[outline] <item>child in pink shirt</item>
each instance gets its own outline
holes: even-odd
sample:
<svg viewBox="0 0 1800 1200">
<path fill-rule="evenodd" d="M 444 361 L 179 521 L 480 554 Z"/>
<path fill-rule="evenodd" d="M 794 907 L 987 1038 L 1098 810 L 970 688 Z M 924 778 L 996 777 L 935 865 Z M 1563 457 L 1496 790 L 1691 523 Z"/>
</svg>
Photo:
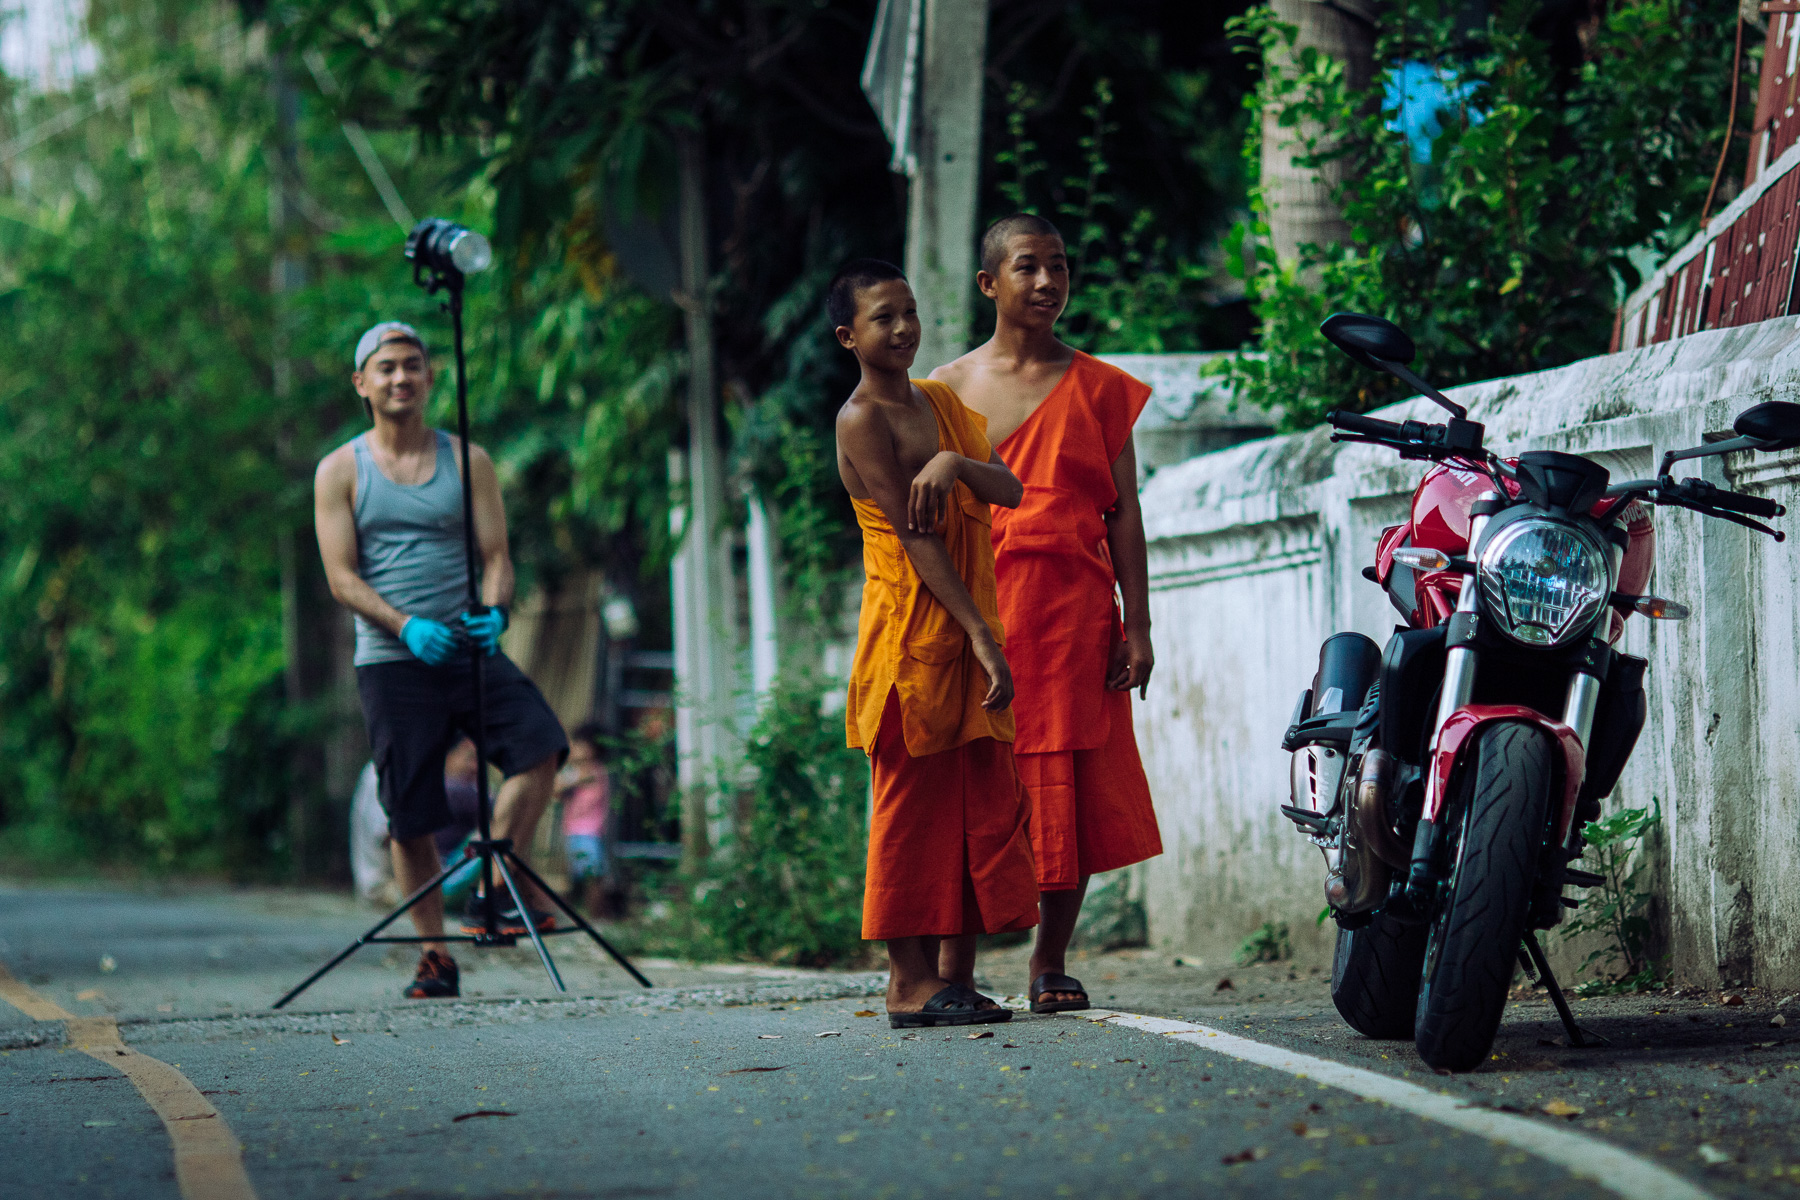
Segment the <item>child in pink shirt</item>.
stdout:
<svg viewBox="0 0 1800 1200">
<path fill-rule="evenodd" d="M 583 907 L 596 916 L 607 915 L 604 884 L 611 872 L 606 840 L 611 808 L 610 783 L 598 727 L 585 725 L 575 731 L 566 764 L 558 776 L 558 795 L 562 802 L 562 825 L 569 865 L 571 886 L 581 888 Z"/>
</svg>

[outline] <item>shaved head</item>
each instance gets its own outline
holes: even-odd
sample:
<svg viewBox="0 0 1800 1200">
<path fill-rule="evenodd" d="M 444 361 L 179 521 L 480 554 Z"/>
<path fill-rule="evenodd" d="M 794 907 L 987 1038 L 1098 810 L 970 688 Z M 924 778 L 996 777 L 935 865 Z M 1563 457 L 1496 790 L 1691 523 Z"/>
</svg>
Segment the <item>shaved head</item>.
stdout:
<svg viewBox="0 0 1800 1200">
<path fill-rule="evenodd" d="M 1006 258 L 1011 240 L 1018 236 L 1052 237 L 1062 242 L 1062 236 L 1056 226 L 1048 220 L 1035 214 L 1019 212 L 1001 218 L 988 227 L 980 242 L 980 268 L 990 275 L 996 275 Z"/>
</svg>

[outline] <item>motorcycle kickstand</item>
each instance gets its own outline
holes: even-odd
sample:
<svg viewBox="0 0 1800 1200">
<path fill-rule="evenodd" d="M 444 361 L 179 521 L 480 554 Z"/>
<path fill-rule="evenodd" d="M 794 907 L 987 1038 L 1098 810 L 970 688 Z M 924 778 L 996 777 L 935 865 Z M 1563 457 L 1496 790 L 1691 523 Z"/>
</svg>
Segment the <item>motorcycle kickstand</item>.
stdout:
<svg viewBox="0 0 1800 1200">
<path fill-rule="evenodd" d="M 1524 948 L 1536 970 L 1538 981 L 1547 988 L 1551 1000 L 1566 1031 L 1571 1048 L 1586 1048 L 1608 1046 L 1610 1042 L 1602 1036 L 1583 1031 L 1576 1023 L 1563 992 L 1534 933 L 1528 930 L 1524 936 Z"/>
</svg>

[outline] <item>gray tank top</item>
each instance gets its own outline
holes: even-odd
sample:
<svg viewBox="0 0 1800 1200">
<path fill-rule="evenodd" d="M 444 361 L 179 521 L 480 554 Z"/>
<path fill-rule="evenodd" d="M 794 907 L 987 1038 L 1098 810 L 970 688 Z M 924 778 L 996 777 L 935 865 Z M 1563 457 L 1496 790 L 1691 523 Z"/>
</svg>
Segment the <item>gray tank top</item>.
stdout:
<svg viewBox="0 0 1800 1200">
<path fill-rule="evenodd" d="M 363 434 L 353 441 L 356 470 L 355 526 L 357 535 L 359 576 L 390 604 L 405 614 L 449 623 L 465 610 L 467 593 L 461 486 L 450 436 L 436 430 L 437 458 L 432 478 L 416 486 L 400 485 L 387 478 L 376 464 Z M 355 666 L 415 658 L 401 640 L 357 614 Z"/>
</svg>

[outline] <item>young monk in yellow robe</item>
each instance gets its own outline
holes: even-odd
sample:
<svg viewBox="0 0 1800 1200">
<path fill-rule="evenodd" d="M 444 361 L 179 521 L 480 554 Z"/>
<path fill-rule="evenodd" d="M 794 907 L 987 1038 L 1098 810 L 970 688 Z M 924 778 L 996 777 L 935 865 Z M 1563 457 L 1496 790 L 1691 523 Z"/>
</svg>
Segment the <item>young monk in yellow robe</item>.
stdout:
<svg viewBox="0 0 1800 1200">
<path fill-rule="evenodd" d="M 977 934 L 1029 928 L 1037 922 L 1037 887 L 1028 834 L 1028 801 L 1012 765 L 1012 683 L 997 619 L 989 504 L 1017 505 L 1022 486 L 987 444 L 982 422 L 944 385 L 907 377 L 921 333 L 912 293 L 899 269 L 872 259 L 848 264 L 831 285 L 828 303 L 836 337 L 858 357 L 862 379 L 836 418 L 837 461 L 863 536 L 866 579 L 847 709 L 847 744 L 864 748 L 871 758 L 873 796 L 862 936 L 887 943 L 890 966 L 887 1006 L 893 1028 L 1001 1022 L 1012 1015 L 991 1000 L 937 972 L 941 944 L 954 943 L 972 965 Z"/>
<path fill-rule="evenodd" d="M 1024 501 L 992 523 L 1001 615 L 1012 636 L 1010 657 L 1018 676 L 1016 759 L 1033 804 L 1032 830 L 1042 915 L 1029 969 L 1031 1010 L 1049 1013 L 1089 1007 L 1082 982 L 1066 974 L 1066 954 L 1090 877 L 1161 853 L 1159 830 L 1132 728 L 1130 691 L 1146 689 L 1154 661 L 1150 638 L 1146 544 L 1139 507 L 1131 428 L 1151 393 L 1142 382 L 1059 341 L 1053 328 L 1067 301 L 1069 272 L 1063 240 L 1050 221 L 1019 213 L 994 224 L 983 238 L 977 285 L 996 305 L 996 330 L 991 341 L 934 372 L 985 417 L 998 452 L 1024 482 Z M 939 969 L 950 979 L 968 978 L 971 969 L 949 946 Z"/>
</svg>

